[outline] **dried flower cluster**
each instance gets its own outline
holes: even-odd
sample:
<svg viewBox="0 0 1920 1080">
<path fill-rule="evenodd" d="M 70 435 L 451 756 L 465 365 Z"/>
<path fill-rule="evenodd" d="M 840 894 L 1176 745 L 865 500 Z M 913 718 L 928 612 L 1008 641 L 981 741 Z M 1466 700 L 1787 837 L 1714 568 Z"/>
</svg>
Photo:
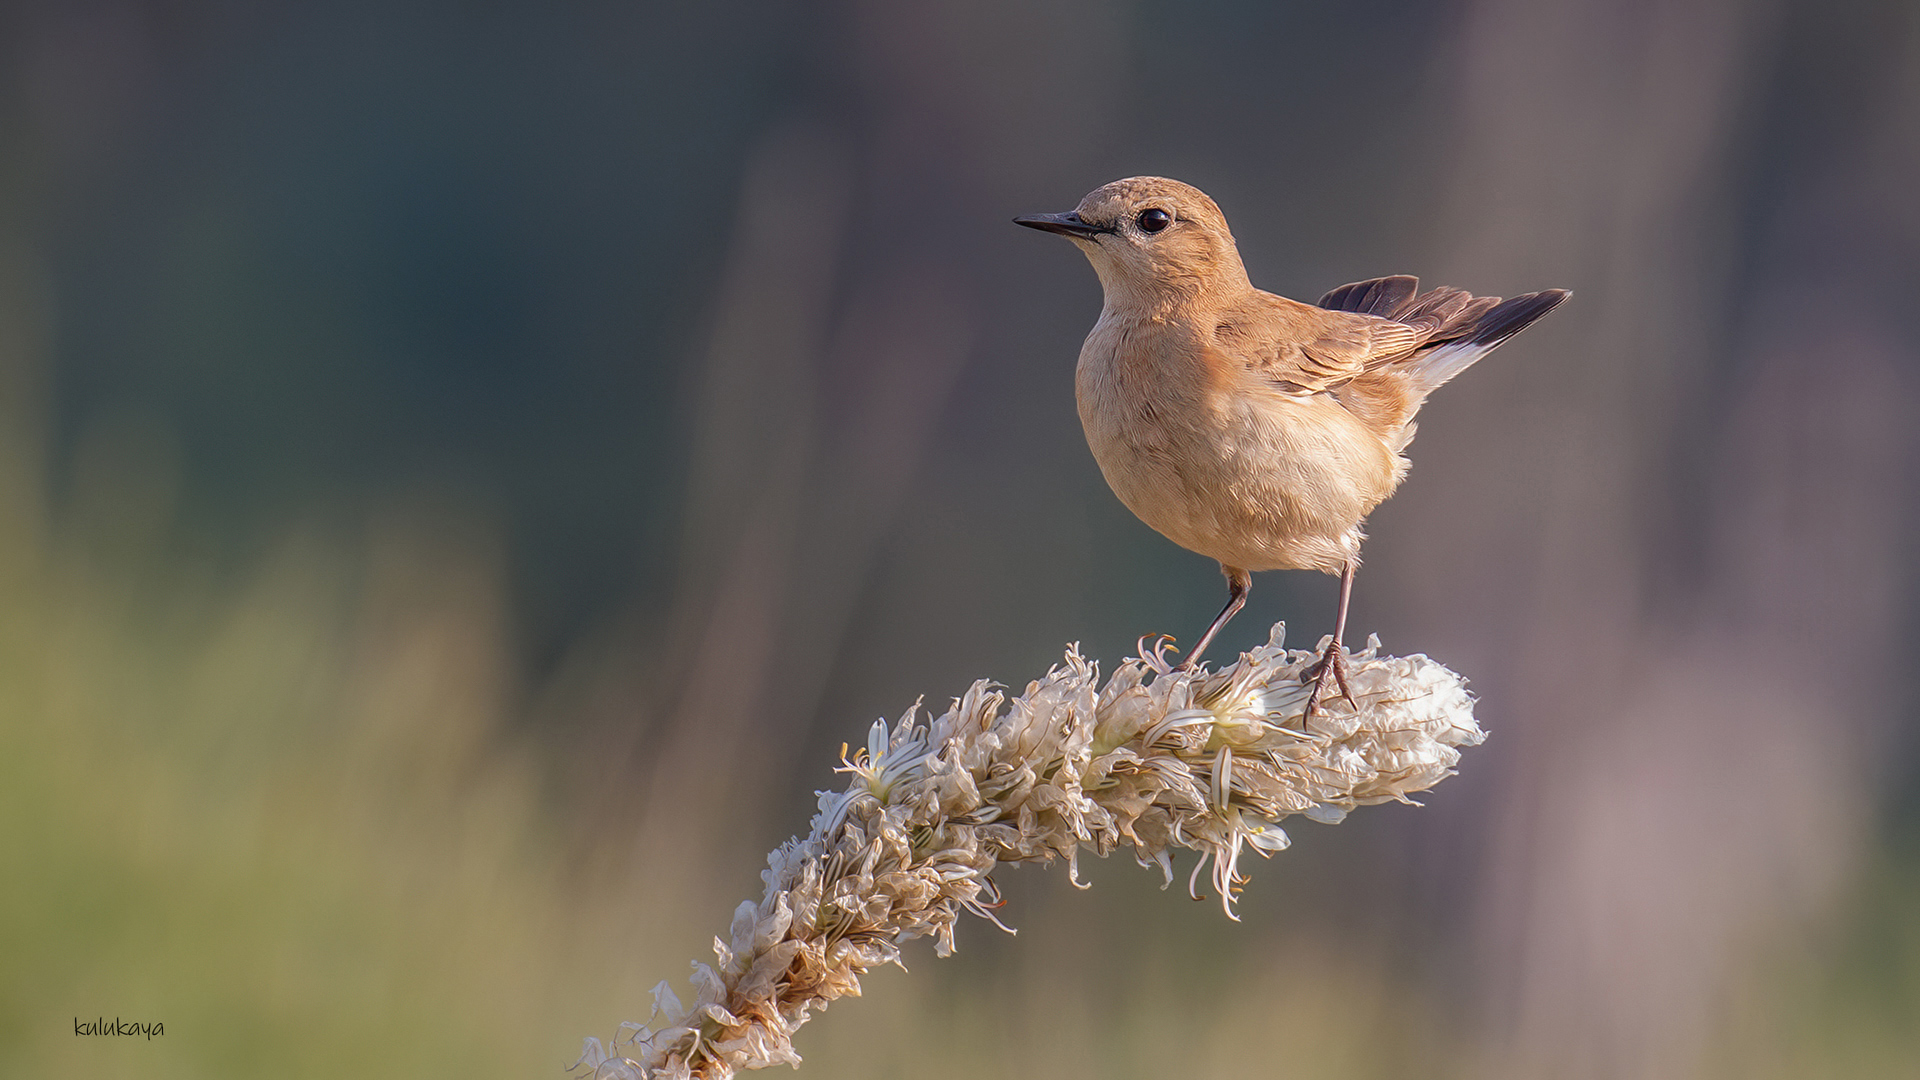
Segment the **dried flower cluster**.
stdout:
<svg viewBox="0 0 1920 1080">
<path fill-rule="evenodd" d="M 1337 697 L 1303 719 L 1307 690 L 1300 677 L 1316 654 L 1283 648 L 1284 625 L 1277 625 L 1269 642 L 1219 672 L 1175 670 L 1156 648 L 1124 662 L 1105 684 L 1077 649 L 1011 703 L 988 681 L 977 682 L 936 719 L 924 722 L 918 704 L 894 724 L 874 723 L 866 747 L 843 763 L 852 778 L 844 791 L 823 793 L 809 835 L 789 841 L 769 856 L 764 897 L 736 910 L 728 943 L 715 939 L 717 966 L 695 963 L 691 1006 L 662 981 L 648 1025 L 625 1024 L 611 1048 L 590 1037 L 580 1063 L 597 1079 L 728 1078 L 737 1070 L 800 1062 L 791 1039 L 812 1009 L 859 990 L 859 977 L 874 965 L 898 961 L 901 941 L 931 935 L 941 957 L 954 950 L 954 925 L 963 910 L 994 921 L 998 895 L 990 875 L 999 862 L 1066 860 L 1075 881 L 1082 847 L 1104 857 L 1123 844 L 1171 880 L 1173 848 L 1200 852 L 1188 890 L 1210 864 L 1212 886 L 1231 918 L 1244 846 L 1267 855 L 1289 844 L 1278 822 L 1292 813 L 1333 824 L 1355 806 L 1401 800 L 1450 776 L 1459 748 L 1482 740 L 1462 678 L 1425 656 L 1379 657 L 1377 638 L 1352 658 L 1349 684 L 1358 709 Z"/>
</svg>

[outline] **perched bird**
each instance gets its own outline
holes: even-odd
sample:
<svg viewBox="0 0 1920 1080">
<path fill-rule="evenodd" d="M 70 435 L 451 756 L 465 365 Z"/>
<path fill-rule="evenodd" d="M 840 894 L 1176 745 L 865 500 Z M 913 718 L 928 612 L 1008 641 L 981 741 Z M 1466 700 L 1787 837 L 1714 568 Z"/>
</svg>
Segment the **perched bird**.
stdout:
<svg viewBox="0 0 1920 1080">
<path fill-rule="evenodd" d="M 1312 306 L 1257 289 L 1251 284 L 1226 221 L 1213 199 L 1190 185 L 1157 176 L 1111 182 L 1089 193 L 1072 212 L 1014 218 L 1021 225 L 1065 235 L 1087 255 L 1104 289 L 1104 307 L 1080 354 L 1075 380 L 1078 409 L 1091 450 L 1114 493 L 1145 523 L 1183 547 L 1217 560 L 1230 585 L 1228 602 L 1182 662 L 1191 667 L 1247 598 L 1253 570 L 1312 569 L 1341 576 L 1340 602 L 1331 643 L 1310 672 L 1309 713 L 1334 685 L 1349 700 L 1343 639 L 1365 516 L 1393 492 L 1406 473 L 1414 416 L 1428 394 L 1563 301 L 1570 293 L 1556 288 L 1503 300 L 1443 287 L 1420 293 L 1414 276 L 1384 277 L 1336 288 Z"/>
</svg>

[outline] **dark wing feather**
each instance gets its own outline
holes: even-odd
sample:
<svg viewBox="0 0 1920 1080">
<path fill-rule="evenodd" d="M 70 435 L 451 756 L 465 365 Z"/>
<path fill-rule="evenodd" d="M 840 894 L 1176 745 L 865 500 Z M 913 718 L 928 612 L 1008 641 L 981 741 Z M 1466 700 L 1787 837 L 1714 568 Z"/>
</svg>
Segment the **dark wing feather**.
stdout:
<svg viewBox="0 0 1920 1080">
<path fill-rule="evenodd" d="M 1469 339 L 1475 344 L 1492 349 L 1556 307 L 1571 295 L 1567 290 L 1551 289 L 1514 297 L 1499 303 L 1474 322 Z"/>
<path fill-rule="evenodd" d="M 1404 274 L 1348 284 L 1329 292 L 1318 301 L 1321 308 L 1374 315 L 1412 326 L 1421 332 L 1421 349 L 1462 341 L 1493 348 L 1551 310 L 1571 294 L 1565 290 L 1546 290 L 1502 300 L 1498 297 L 1477 297 L 1457 288 L 1441 287 L 1418 294 L 1418 279 Z"/>
<path fill-rule="evenodd" d="M 1408 275 L 1397 275 L 1348 284 L 1329 292 L 1316 305 L 1325 309 L 1368 314 L 1393 319 L 1393 312 L 1416 294 L 1419 278 Z"/>
</svg>

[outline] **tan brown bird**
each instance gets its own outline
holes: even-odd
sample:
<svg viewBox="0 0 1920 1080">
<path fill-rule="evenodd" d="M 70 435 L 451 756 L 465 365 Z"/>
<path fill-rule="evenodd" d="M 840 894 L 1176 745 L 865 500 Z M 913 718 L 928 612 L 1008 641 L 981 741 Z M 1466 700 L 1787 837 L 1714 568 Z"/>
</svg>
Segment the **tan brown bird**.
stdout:
<svg viewBox="0 0 1920 1080">
<path fill-rule="evenodd" d="M 1190 667 L 1247 599 L 1252 571 L 1313 568 L 1342 578 L 1332 642 L 1312 670 L 1308 712 L 1335 684 L 1350 703 L 1343 638 L 1366 515 L 1393 492 L 1406 473 L 1414 415 L 1430 393 L 1569 296 L 1558 288 L 1502 300 L 1444 287 L 1418 293 L 1416 277 L 1394 276 L 1353 283 L 1327 293 L 1316 307 L 1257 289 L 1250 282 L 1225 219 L 1212 198 L 1190 185 L 1161 177 L 1133 177 L 1094 189 L 1072 212 L 1015 218 L 1015 223 L 1067 236 L 1088 256 L 1104 289 L 1104 309 L 1080 352 L 1076 378 L 1078 408 L 1090 447 L 1112 490 L 1145 523 L 1183 547 L 1218 560 L 1231 588 L 1228 602 L 1182 662 Z"/>
</svg>

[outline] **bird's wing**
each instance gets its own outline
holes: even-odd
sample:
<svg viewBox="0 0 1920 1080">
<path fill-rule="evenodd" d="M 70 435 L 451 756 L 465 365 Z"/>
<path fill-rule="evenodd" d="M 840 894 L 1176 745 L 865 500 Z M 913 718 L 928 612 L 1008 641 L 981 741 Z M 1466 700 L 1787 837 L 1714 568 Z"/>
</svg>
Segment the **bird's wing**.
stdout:
<svg viewBox="0 0 1920 1080">
<path fill-rule="evenodd" d="M 1223 350 L 1242 359 L 1256 374 L 1292 392 L 1317 393 L 1333 389 L 1380 365 L 1404 357 L 1420 344 L 1424 336 L 1418 327 L 1368 314 L 1323 309 L 1262 293 L 1248 309 L 1235 312 L 1216 326 L 1215 337 Z"/>
<path fill-rule="evenodd" d="M 1509 298 L 1477 297 L 1458 289 L 1443 286 L 1419 294 L 1417 278 L 1403 275 L 1353 283 L 1329 292 L 1318 302 L 1321 308 L 1383 317 L 1412 327 L 1418 335 L 1418 348 L 1394 359 L 1421 398 L 1563 302 L 1570 295 L 1566 290 L 1550 289 Z"/>
</svg>

